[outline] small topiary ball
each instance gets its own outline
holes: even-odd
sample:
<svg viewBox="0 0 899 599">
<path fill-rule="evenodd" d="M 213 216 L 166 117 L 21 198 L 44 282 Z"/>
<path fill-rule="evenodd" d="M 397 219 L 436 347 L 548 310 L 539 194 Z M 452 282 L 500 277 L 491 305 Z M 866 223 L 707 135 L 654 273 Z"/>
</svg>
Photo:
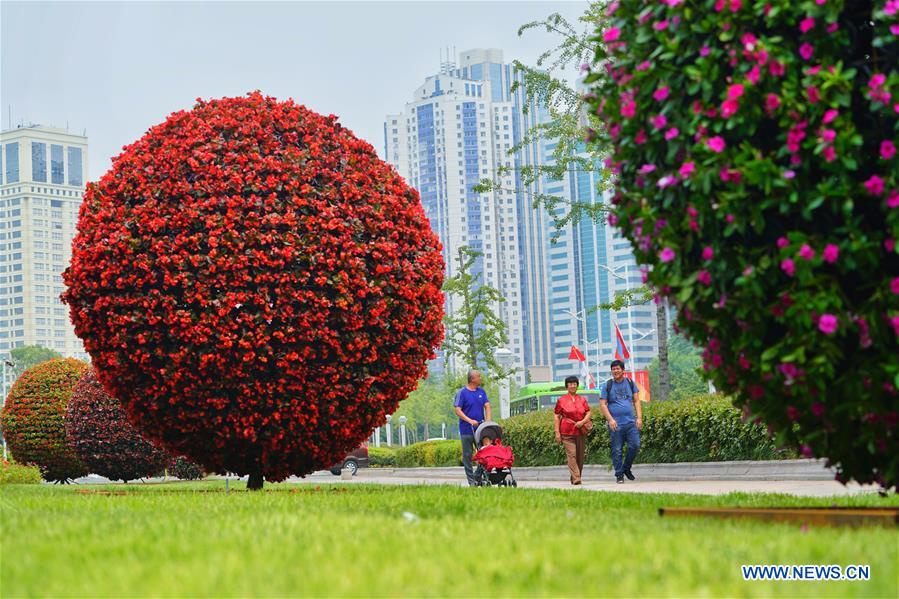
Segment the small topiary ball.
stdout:
<svg viewBox="0 0 899 599">
<path fill-rule="evenodd" d="M 183 456 L 170 459 L 167 469 L 169 475 L 184 480 L 196 480 L 204 477 L 205 473 L 200 465 Z"/>
<path fill-rule="evenodd" d="M 65 428 L 70 445 L 86 465 L 90 471 L 110 479 L 126 481 L 153 475 L 163 468 L 171 456 L 142 437 L 137 429 L 130 424 L 119 402 L 104 390 L 94 371 L 90 370 L 78 381 L 68 405 L 65 420 Z"/>
<path fill-rule="evenodd" d="M 38 465 L 44 479 L 51 482 L 64 482 L 88 474 L 87 467 L 69 445 L 64 422 L 67 405 L 78 380 L 90 367 L 84 362 L 70 358 L 46 361 L 27 369 L 16 381 L 8 395 L 0 417 L 0 423 L 10 451 L 18 463 Z"/>
</svg>

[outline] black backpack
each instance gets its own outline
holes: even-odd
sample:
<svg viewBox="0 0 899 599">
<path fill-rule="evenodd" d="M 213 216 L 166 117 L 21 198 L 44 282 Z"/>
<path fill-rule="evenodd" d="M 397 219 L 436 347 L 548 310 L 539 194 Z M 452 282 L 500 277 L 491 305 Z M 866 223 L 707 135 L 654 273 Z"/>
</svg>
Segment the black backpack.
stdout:
<svg viewBox="0 0 899 599">
<path fill-rule="evenodd" d="M 609 400 L 611 388 L 614 381 L 614 379 L 609 379 L 606 384 L 605 393 L 607 402 Z M 633 394 L 639 393 L 639 390 L 631 379 L 624 377 L 630 383 L 630 387 Z"/>
</svg>

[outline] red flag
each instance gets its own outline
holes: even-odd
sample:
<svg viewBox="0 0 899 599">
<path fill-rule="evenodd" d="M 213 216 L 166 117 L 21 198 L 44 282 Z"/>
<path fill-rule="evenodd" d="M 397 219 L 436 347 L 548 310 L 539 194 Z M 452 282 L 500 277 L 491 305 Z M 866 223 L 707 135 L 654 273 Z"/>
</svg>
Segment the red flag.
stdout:
<svg viewBox="0 0 899 599">
<path fill-rule="evenodd" d="M 576 360 L 584 362 L 586 359 L 582 352 L 576 346 L 572 346 L 571 351 L 569 357 L 570 360 Z"/>
<path fill-rule="evenodd" d="M 618 325 L 614 323 L 616 338 L 615 359 L 622 360 L 626 360 L 630 358 L 630 354 Z"/>
</svg>

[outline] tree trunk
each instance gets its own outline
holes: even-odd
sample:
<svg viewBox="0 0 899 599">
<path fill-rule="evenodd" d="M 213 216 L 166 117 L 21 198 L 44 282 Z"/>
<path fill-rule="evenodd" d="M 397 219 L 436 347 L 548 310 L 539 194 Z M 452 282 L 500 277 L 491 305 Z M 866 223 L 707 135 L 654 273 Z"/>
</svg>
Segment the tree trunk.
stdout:
<svg viewBox="0 0 899 599">
<path fill-rule="evenodd" d="M 665 401 L 669 399 L 670 385 L 670 377 L 668 355 L 668 334 L 667 307 L 665 301 L 661 301 L 656 305 L 657 317 L 657 328 L 656 326 L 658 345 L 659 373 L 659 390 L 651 390 L 652 395 L 656 395 L 660 401 Z"/>
<path fill-rule="evenodd" d="M 247 484 L 247 490 L 261 490 L 263 487 L 263 483 L 264 479 L 259 466 L 255 466 L 253 470 L 250 472 Z"/>
</svg>

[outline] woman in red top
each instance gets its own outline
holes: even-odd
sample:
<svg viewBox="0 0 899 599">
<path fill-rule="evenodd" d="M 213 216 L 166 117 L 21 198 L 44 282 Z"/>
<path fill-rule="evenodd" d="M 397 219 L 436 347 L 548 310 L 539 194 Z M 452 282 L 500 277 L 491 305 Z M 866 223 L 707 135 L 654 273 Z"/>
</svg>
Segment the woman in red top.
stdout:
<svg viewBox="0 0 899 599">
<path fill-rule="evenodd" d="M 586 436 L 592 424 L 590 410 L 586 400 L 583 396 L 577 395 L 580 380 L 575 376 L 570 376 L 564 379 L 568 393 L 558 399 L 555 408 L 554 425 L 556 442 L 564 444 L 570 475 L 571 485 L 580 485 L 585 453 Z"/>
</svg>

